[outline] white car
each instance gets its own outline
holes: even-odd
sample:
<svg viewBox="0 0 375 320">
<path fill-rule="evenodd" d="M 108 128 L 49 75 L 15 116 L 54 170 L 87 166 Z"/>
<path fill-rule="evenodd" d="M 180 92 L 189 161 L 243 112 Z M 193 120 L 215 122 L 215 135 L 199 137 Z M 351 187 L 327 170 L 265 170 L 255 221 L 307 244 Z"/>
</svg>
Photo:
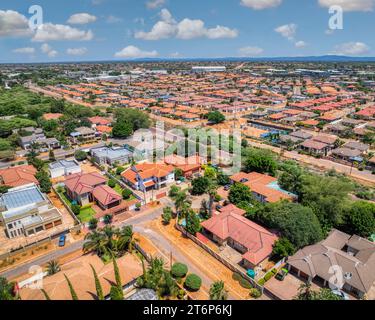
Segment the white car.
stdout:
<svg viewBox="0 0 375 320">
<path fill-rule="evenodd" d="M 340 290 L 332 290 L 332 293 L 338 296 L 343 300 L 350 300 L 349 296 L 347 294 Z"/>
</svg>

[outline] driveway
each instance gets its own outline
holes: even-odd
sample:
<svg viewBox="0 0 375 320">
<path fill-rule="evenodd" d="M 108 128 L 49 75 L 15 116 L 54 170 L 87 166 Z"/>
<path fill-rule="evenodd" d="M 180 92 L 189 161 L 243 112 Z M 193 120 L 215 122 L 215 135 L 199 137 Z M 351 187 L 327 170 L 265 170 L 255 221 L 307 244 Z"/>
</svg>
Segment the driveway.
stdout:
<svg viewBox="0 0 375 320">
<path fill-rule="evenodd" d="M 282 300 L 293 300 L 298 293 L 300 286 L 305 283 L 298 278 L 291 274 L 288 274 L 284 281 L 280 281 L 275 278 L 270 279 L 265 285 L 266 288 Z M 312 290 L 319 290 L 320 288 L 314 283 L 312 283 Z"/>
</svg>

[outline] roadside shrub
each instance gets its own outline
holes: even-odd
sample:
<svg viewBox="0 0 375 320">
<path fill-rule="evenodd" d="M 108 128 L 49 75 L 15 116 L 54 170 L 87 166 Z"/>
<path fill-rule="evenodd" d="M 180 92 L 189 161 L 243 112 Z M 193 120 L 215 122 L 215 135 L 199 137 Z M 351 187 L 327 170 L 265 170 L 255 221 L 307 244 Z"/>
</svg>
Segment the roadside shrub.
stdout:
<svg viewBox="0 0 375 320">
<path fill-rule="evenodd" d="M 126 200 L 130 199 L 130 198 L 132 194 L 132 192 L 128 189 L 124 189 L 122 193 L 123 199 Z"/>
<path fill-rule="evenodd" d="M 188 271 L 188 267 L 184 264 L 180 263 L 174 263 L 171 269 L 171 273 L 173 277 L 177 278 L 181 278 L 185 277 Z"/>
<path fill-rule="evenodd" d="M 116 181 L 112 179 L 111 178 L 108 182 L 108 186 L 112 188 L 115 188 L 116 186 Z"/>
<path fill-rule="evenodd" d="M 185 283 L 184 283 L 186 288 L 191 291 L 197 291 L 200 289 L 202 282 L 201 278 L 195 274 L 189 274 L 186 278 Z"/>
<path fill-rule="evenodd" d="M 240 280 L 242 277 L 237 273 L 233 273 L 232 278 L 232 279 L 236 281 L 240 281 Z"/>
<path fill-rule="evenodd" d="M 81 210 L 81 207 L 79 205 L 75 204 L 74 203 L 71 207 L 72 211 L 75 215 L 79 215 Z"/>
<path fill-rule="evenodd" d="M 258 283 L 259 285 L 264 286 L 264 285 L 266 281 L 265 282 L 264 278 L 263 278 L 259 280 Z"/>
<path fill-rule="evenodd" d="M 261 294 L 260 290 L 259 290 L 256 288 L 252 288 L 250 291 L 250 296 L 255 299 L 256 299 L 260 298 L 262 294 Z"/>
<path fill-rule="evenodd" d="M 240 278 L 239 283 L 241 286 L 242 287 L 246 289 L 251 289 L 253 288 L 250 282 L 247 280 L 241 277 L 241 280 Z"/>
</svg>

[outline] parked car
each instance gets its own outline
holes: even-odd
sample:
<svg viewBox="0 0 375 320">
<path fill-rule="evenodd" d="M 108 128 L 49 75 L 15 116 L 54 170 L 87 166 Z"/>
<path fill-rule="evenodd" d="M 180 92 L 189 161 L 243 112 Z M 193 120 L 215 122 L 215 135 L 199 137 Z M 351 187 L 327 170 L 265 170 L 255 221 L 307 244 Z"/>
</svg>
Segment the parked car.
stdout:
<svg viewBox="0 0 375 320">
<path fill-rule="evenodd" d="M 65 245 L 66 239 L 66 235 L 63 235 L 59 237 L 59 247 L 64 247 Z"/>
<path fill-rule="evenodd" d="M 223 207 L 224 206 L 218 205 L 216 207 L 217 212 L 218 211 L 220 211 Z"/>
<path fill-rule="evenodd" d="M 338 296 L 343 300 L 350 300 L 349 296 L 344 292 L 340 290 L 332 290 L 332 293 Z"/>
<path fill-rule="evenodd" d="M 280 281 L 283 281 L 288 274 L 290 272 L 286 269 L 284 268 L 280 270 L 276 276 L 276 279 Z"/>
</svg>

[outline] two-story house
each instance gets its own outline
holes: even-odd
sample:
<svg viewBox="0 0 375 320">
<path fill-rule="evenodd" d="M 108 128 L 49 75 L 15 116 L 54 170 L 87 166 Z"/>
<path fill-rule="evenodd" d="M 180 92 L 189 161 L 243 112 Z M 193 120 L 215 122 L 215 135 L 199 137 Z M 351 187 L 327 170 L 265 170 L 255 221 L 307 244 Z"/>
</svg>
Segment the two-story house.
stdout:
<svg viewBox="0 0 375 320">
<path fill-rule="evenodd" d="M 153 190 L 158 190 L 166 187 L 171 184 L 175 182 L 174 167 L 169 165 L 161 164 L 158 163 L 154 164 L 144 163 L 133 166 L 122 173 L 122 180 L 134 190 L 140 190 L 146 192 Z"/>
</svg>

